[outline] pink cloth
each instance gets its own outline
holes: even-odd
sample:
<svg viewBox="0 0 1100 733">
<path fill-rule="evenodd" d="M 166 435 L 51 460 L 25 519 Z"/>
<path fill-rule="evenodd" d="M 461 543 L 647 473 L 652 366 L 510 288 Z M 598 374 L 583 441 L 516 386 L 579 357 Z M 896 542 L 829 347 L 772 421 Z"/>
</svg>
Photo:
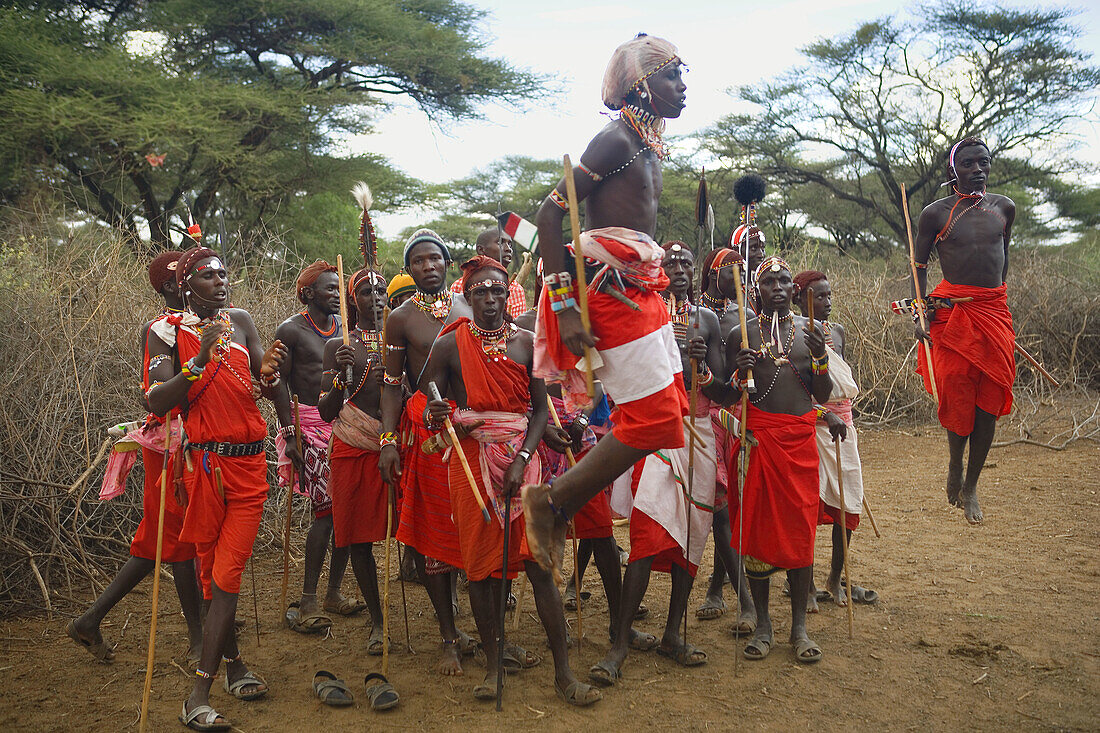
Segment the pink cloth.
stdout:
<svg viewBox="0 0 1100 733">
<path fill-rule="evenodd" d="M 478 441 L 479 447 L 478 453 L 481 475 L 489 478 L 489 485 L 484 487 L 491 500 L 497 520 L 503 528 L 507 503 L 501 493 L 505 473 L 514 460 L 526 437 L 528 417 L 524 414 L 491 411 L 456 410 L 451 417 L 454 425 L 470 425 L 478 421 L 484 421 L 483 425 L 469 432 L 468 436 Z M 536 451 L 526 465 L 524 472 L 524 483 L 535 484 L 540 483 L 542 470 L 539 455 Z M 523 514 L 522 502 L 512 501 L 510 521 Z M 448 462 L 452 448 L 442 457 Z"/>
<path fill-rule="evenodd" d="M 329 446 L 333 428 L 331 424 L 322 419 L 316 406 L 299 404 L 299 417 L 301 432 L 302 456 L 305 466 L 304 470 L 296 475 L 294 491 L 310 498 L 315 516 L 323 516 L 331 512 L 331 496 L 328 490 L 330 471 L 328 456 Z M 285 452 L 287 443 L 281 434 L 277 434 L 275 441 L 278 459 L 277 470 L 280 487 L 289 484 L 291 462 Z"/>
<path fill-rule="evenodd" d="M 128 433 L 116 442 L 109 456 L 106 470 L 99 495 L 101 501 L 111 500 L 124 493 L 128 476 L 136 462 L 141 447 L 164 454 L 164 424 L 154 419 L 148 421 L 141 427 Z M 173 421 L 169 451 L 179 446 L 179 421 Z M 126 443 L 137 445 L 127 448 Z"/>
</svg>

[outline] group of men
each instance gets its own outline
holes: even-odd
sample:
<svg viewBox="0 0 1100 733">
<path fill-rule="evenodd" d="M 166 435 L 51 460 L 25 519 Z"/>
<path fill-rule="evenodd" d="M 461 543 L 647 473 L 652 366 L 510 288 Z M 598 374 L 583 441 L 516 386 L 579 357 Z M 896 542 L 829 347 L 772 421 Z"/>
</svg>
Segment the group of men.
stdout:
<svg viewBox="0 0 1100 733">
<path fill-rule="evenodd" d="M 619 681 L 629 651 L 654 651 L 686 667 L 709 659 L 680 634 L 692 585 L 713 528 L 715 569 L 698 619 L 718 619 L 726 609 L 722 586 L 730 578 L 739 609 L 732 633 L 748 640 L 741 652 L 749 660 L 763 660 L 775 645 L 769 602 L 770 575 L 785 570 L 792 611 L 790 640 L 797 662 L 816 663 L 823 653 L 807 633 L 806 616 L 821 598 L 873 603 L 876 593 L 841 581 L 842 545 L 859 522 L 863 486 L 852 416 L 858 386 L 845 359 L 849 337 L 831 318 L 832 290 L 824 272 L 798 271 L 765 249 L 765 236 L 751 218 L 696 267 L 694 252 L 682 242 L 654 242 L 666 119 L 680 116 L 686 97 L 679 55 L 668 41 L 643 34 L 617 48 L 604 76 L 603 102 L 619 114 L 594 137 L 570 175 L 553 189 L 536 215 L 540 246 L 536 307 L 528 310 L 522 288 L 510 277 L 511 243 L 498 228 L 485 230 L 452 288 L 445 282 L 452 253 L 436 232 L 418 229 L 404 245 L 402 274 L 389 283 L 369 267 L 354 272 L 347 281 L 348 323 L 339 319 L 342 284 L 335 268 L 320 260 L 302 271 L 295 291 L 304 309 L 282 323 L 266 352 L 248 313 L 230 306 L 228 274 L 216 253 L 200 245 L 150 264 L 150 282 L 165 299 L 165 311 L 145 327 L 143 380 L 151 416 L 133 433 L 146 461 L 145 514 L 126 567 L 88 612 L 69 625 L 69 635 L 103 662 L 114 656 L 97 629 L 105 613 L 152 569 L 150 520 L 159 510 L 159 465 L 166 464 L 175 489 L 167 499 L 162 557 L 171 562 L 189 630 L 196 678 L 179 720 L 195 730 L 226 730 L 230 722 L 210 706 L 209 690 L 221 660 L 226 662 L 224 689 L 243 701 L 264 696 L 268 686 L 242 662 L 232 630 L 241 575 L 252 548 L 267 491 L 261 395 L 276 406 L 280 479 L 312 501 L 302 596 L 285 611 L 288 627 L 309 634 L 329 628 L 332 614 L 370 613 L 369 655 L 387 648 L 373 545 L 395 535 L 410 554 L 440 624 L 440 674 L 462 675 L 464 657 L 484 650 L 486 675 L 471 691 L 478 700 L 496 697 L 499 666 L 511 671 L 538 665 L 539 656 L 512 643 L 499 644 L 508 582 L 524 570 L 553 655 L 555 691 L 569 704 L 588 706 Z M 976 485 L 997 417 L 1011 405 L 1011 377 L 981 354 L 1012 342 L 1004 291 L 1013 202 L 984 191 L 991 156 L 983 142 L 967 138 L 950 151 L 956 191 L 921 214 L 916 251 L 918 272 L 936 247 L 944 274 L 931 327 L 932 360 L 951 448 L 948 496 L 979 522 Z M 557 584 L 568 530 L 590 547 L 607 594 L 610 651 L 580 680 L 569 665 L 569 636 Z M 672 574 L 667 619 L 661 638 L 633 629 L 653 569 Z M 818 523 L 832 524 L 834 549 L 824 592 L 813 589 L 814 540 Z M 479 641 L 456 629 L 456 576 L 464 572 Z M 399 704 L 391 682 L 374 674 L 366 693 L 374 710 Z M 585 226 L 577 243 L 563 244 L 562 226 L 576 201 L 586 201 Z M 613 513 L 629 518 L 629 559 L 623 576 L 612 528 Z M 323 679 L 314 688 L 322 702 L 348 704 L 352 694 L 339 679 Z M 343 597 L 339 588 L 349 558 L 363 601 Z M 331 543 L 328 591 L 319 602 L 316 588 Z M 961 458 L 969 443 L 971 463 L 964 479 Z M 112 482 L 125 481 L 121 458 Z M 913 286 L 923 298 L 923 276 Z"/>
</svg>

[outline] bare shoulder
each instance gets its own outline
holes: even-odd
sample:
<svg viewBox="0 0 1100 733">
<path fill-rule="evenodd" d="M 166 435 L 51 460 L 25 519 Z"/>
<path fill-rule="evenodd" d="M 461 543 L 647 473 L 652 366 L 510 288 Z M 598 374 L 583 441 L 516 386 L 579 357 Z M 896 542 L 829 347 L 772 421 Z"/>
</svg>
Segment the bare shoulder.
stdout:
<svg viewBox="0 0 1100 733">
<path fill-rule="evenodd" d="M 617 120 L 612 120 L 599 132 L 595 135 L 582 155 L 581 160 L 587 167 L 597 174 L 604 175 L 617 168 L 631 158 L 638 150 L 640 143 L 637 138 L 628 133 L 623 124 Z"/>
<path fill-rule="evenodd" d="M 533 347 L 534 336 L 534 332 L 521 327 L 517 331 L 517 339 L 521 345 L 527 348 Z"/>
<path fill-rule="evenodd" d="M 275 337 L 281 340 L 285 343 L 288 343 L 292 336 L 296 335 L 301 326 L 301 315 L 296 313 L 285 320 L 276 327 Z"/>
<path fill-rule="evenodd" d="M 386 329 L 387 341 L 391 336 L 398 337 L 403 341 L 405 338 L 405 332 L 408 321 L 410 310 L 416 307 L 412 304 L 411 299 L 404 302 L 391 312 L 386 320 Z"/>
<path fill-rule="evenodd" d="M 921 212 L 919 219 L 922 223 L 926 222 L 945 221 L 951 207 L 951 200 L 954 198 L 949 196 L 936 200 L 925 207 Z"/>
<path fill-rule="evenodd" d="M 1001 194 L 987 193 L 986 197 L 988 201 L 1003 212 L 1015 212 L 1015 202 L 1010 198 Z"/>
<path fill-rule="evenodd" d="M 249 312 L 243 309 L 237 308 L 230 308 L 227 311 L 232 321 L 236 324 L 246 327 L 255 328 L 254 322 Z"/>
</svg>

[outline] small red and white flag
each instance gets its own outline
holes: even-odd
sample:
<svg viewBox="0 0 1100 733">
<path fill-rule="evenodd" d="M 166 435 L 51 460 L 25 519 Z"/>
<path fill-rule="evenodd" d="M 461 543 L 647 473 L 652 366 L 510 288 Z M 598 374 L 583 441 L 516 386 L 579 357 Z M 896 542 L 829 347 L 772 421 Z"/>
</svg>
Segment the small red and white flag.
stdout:
<svg viewBox="0 0 1100 733">
<path fill-rule="evenodd" d="M 505 212 L 497 216 L 499 223 L 503 232 L 507 234 L 516 246 L 528 251 L 534 251 L 538 243 L 538 232 L 536 226 L 513 212 Z"/>
</svg>

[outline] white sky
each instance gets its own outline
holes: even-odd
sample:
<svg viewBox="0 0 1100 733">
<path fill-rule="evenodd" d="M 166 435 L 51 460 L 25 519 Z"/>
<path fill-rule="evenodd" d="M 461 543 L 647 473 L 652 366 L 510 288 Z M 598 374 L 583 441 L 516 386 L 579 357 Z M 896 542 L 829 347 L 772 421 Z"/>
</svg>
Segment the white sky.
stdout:
<svg viewBox="0 0 1100 733">
<path fill-rule="evenodd" d="M 397 168 L 425 181 L 440 182 L 461 177 L 503 156 L 517 154 L 540 158 L 557 158 L 568 151 L 575 160 L 607 117 L 601 116 L 600 83 L 605 65 L 615 46 L 641 31 L 667 38 L 677 45 L 691 71 L 685 75 L 688 102 L 682 117 L 669 123 L 669 135 L 684 135 L 705 127 L 738 107 L 726 89 L 771 78 L 802 60 L 797 50 L 817 38 L 846 34 L 862 22 L 900 13 L 913 4 L 891 0 L 684 0 L 677 2 L 649 0 L 588 4 L 580 0 L 560 0 L 550 3 L 521 0 L 469 0 L 488 10 L 487 29 L 494 40 L 485 53 L 550 77 L 562 89 L 559 95 L 522 111 L 496 104 L 487 109 L 488 121 L 453 125 L 442 131 L 412 105 L 402 104 L 381 118 L 374 133 L 353 139 L 352 148 L 384 154 Z M 1074 20 L 1084 31 L 1078 47 L 1100 59 L 1100 3 L 1075 3 L 1083 12 Z M 1079 127 L 1083 155 L 1092 162 L 1100 164 L 1100 121 L 1096 117 Z M 391 237 L 431 212 L 405 211 L 379 216 L 381 234 Z M 1034 8 L 1032 2 L 1005 0 L 1008 5 Z"/>
</svg>

